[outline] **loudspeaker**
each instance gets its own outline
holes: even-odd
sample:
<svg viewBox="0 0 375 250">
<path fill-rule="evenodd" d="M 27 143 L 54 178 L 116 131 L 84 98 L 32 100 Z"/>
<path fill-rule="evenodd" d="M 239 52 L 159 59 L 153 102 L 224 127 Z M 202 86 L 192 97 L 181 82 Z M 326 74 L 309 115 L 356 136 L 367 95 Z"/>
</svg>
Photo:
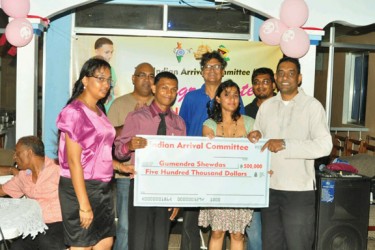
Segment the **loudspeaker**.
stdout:
<svg viewBox="0 0 375 250">
<path fill-rule="evenodd" d="M 330 177 L 318 176 L 317 181 L 318 185 L 316 230 L 315 245 L 315 250 L 360 250 L 367 249 L 367 243 L 370 201 L 370 191 L 371 179 L 363 177 L 340 177 L 334 178 Z"/>
</svg>

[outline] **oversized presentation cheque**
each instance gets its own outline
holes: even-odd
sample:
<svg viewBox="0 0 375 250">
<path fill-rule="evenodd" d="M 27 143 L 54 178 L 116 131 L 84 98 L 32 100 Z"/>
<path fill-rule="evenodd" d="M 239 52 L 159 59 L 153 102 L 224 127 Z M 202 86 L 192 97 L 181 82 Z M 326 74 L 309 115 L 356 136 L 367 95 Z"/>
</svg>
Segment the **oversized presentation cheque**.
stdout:
<svg viewBox="0 0 375 250">
<path fill-rule="evenodd" d="M 135 150 L 135 167 L 136 171 L 134 187 L 134 206 L 186 207 L 268 207 L 269 189 L 269 169 L 270 155 L 268 150 L 260 152 L 261 147 L 265 144 L 266 140 L 261 140 L 255 144 L 251 143 L 245 138 L 224 138 L 216 137 L 212 139 L 204 137 L 160 136 L 136 135 L 146 138 L 148 142 L 146 148 Z"/>
</svg>

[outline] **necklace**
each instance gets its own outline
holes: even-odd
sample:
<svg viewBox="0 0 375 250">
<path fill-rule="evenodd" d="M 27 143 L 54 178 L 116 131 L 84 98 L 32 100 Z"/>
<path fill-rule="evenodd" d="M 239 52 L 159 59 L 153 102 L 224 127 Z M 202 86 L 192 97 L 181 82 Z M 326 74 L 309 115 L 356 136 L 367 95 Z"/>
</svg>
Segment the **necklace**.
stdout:
<svg viewBox="0 0 375 250">
<path fill-rule="evenodd" d="M 237 129 L 237 121 L 235 121 L 234 125 L 235 123 L 234 131 L 232 137 L 235 137 Z M 222 137 L 224 137 L 224 130 L 223 121 L 221 124 L 222 133 Z M 228 126 L 231 127 L 233 123 L 230 125 Z"/>
</svg>

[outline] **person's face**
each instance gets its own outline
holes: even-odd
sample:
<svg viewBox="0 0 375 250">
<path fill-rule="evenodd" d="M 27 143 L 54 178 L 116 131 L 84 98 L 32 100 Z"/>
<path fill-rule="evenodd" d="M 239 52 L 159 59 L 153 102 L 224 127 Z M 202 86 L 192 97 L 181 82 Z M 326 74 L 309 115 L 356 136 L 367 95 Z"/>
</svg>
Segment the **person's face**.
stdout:
<svg viewBox="0 0 375 250">
<path fill-rule="evenodd" d="M 154 69 L 151 65 L 145 64 L 143 64 L 136 68 L 136 69 L 132 78 L 133 83 L 134 87 L 134 92 L 139 95 L 145 97 L 149 96 L 152 94 L 151 89 L 151 87 L 154 83 L 155 73 Z"/>
<path fill-rule="evenodd" d="M 157 84 L 156 85 L 152 85 L 152 91 L 154 94 L 154 99 L 156 103 L 161 110 L 165 111 L 170 108 L 171 104 L 172 105 L 176 98 L 178 89 L 178 85 L 177 81 L 172 79 L 166 78 L 161 78 Z"/>
<path fill-rule="evenodd" d="M 294 63 L 286 61 L 280 64 L 276 72 L 275 77 L 276 83 L 279 90 L 283 98 L 286 98 L 286 100 L 289 100 L 293 98 L 298 92 L 298 87 L 302 80 L 302 75 L 298 73 L 296 65 Z"/>
<path fill-rule="evenodd" d="M 85 92 L 93 97 L 94 99 L 99 100 L 105 97 L 110 88 L 112 80 L 111 77 L 111 73 L 109 68 L 102 67 L 94 72 L 93 76 L 87 76 L 82 79 L 82 82 L 85 87 L 84 93 Z"/>
<path fill-rule="evenodd" d="M 273 81 L 272 83 L 271 76 L 268 74 L 258 74 L 254 79 L 252 84 L 253 88 L 254 95 L 259 99 L 267 99 L 273 96 L 274 91 L 275 87 L 275 83 Z"/>
<path fill-rule="evenodd" d="M 111 60 L 113 54 L 114 48 L 113 50 L 113 45 L 109 44 L 103 44 L 101 47 L 95 50 L 97 56 L 101 56 L 105 60 L 108 62 Z"/>
<path fill-rule="evenodd" d="M 31 152 L 32 154 L 31 149 L 28 148 L 24 146 L 19 143 L 17 143 L 15 148 L 15 152 L 13 158 L 17 165 L 19 169 L 24 170 L 26 170 L 29 166 L 30 164 Z"/>
<path fill-rule="evenodd" d="M 223 69 L 221 64 L 217 59 L 213 58 L 208 61 L 207 62 L 203 68 L 202 71 L 202 75 L 206 83 L 216 83 L 219 85 L 224 75 L 224 69 Z"/>
<path fill-rule="evenodd" d="M 240 101 L 239 102 L 240 94 L 236 87 L 228 87 L 222 91 L 219 97 L 216 97 L 216 101 L 221 104 L 222 111 L 228 111 L 232 113 L 236 111 L 239 105 Z"/>
</svg>

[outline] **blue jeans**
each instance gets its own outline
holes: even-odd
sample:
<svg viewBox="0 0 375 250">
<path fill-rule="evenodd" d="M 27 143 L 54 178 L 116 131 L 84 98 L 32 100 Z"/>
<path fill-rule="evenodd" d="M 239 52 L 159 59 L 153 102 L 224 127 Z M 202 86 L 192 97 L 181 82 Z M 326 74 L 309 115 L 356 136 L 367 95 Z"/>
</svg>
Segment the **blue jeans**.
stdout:
<svg viewBox="0 0 375 250">
<path fill-rule="evenodd" d="M 113 250 L 128 250 L 128 206 L 129 194 L 130 178 L 117 178 L 116 181 L 117 192 L 117 196 L 116 207 L 118 220 L 116 232 L 116 238 Z"/>
<path fill-rule="evenodd" d="M 254 211 L 250 225 L 246 227 L 246 233 L 248 238 L 247 241 L 247 250 L 262 250 L 262 230 L 261 217 L 261 213 L 258 209 Z"/>
</svg>

